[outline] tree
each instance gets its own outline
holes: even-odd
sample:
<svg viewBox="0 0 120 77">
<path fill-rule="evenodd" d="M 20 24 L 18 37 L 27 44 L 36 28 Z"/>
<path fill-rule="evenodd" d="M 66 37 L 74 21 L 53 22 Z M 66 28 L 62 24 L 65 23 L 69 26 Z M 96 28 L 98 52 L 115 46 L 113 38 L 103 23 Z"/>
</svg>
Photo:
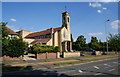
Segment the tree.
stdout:
<svg viewBox="0 0 120 77">
<path fill-rule="evenodd" d="M 120 34 L 114 34 L 116 35 L 109 34 L 108 40 L 109 46 L 111 49 L 117 52 L 120 51 Z"/>
<path fill-rule="evenodd" d="M 2 55 L 5 55 L 6 54 L 8 50 L 7 47 L 9 47 L 9 40 L 11 39 L 5 37 L 8 37 L 8 34 L 10 32 L 7 32 L 6 27 L 5 27 L 7 23 L 8 22 L 2 22 L 0 23 L 2 28 L 1 27 L 2 31 Z"/>
<path fill-rule="evenodd" d="M 15 39 L 10 39 L 8 45 L 7 49 L 6 47 L 7 50 L 5 54 L 6 55 L 12 57 L 18 57 L 24 54 L 24 52 L 27 48 L 27 43 L 22 41 L 24 40 L 20 38 L 21 39 L 13 38 Z"/>
<path fill-rule="evenodd" d="M 24 51 L 27 47 L 27 44 L 22 40 L 24 39 L 18 38 L 20 39 L 15 38 L 11 38 L 7 35 L 10 35 L 7 33 L 9 33 L 6 29 L 6 27 L 5 27 L 7 23 L 2 22 L 1 24 L 2 26 L 2 56 L 6 55 L 7 56 L 14 57 L 18 57 L 22 55 L 23 55 Z"/>
<path fill-rule="evenodd" d="M 78 36 L 78 37 L 75 43 L 74 44 L 74 49 L 79 50 L 86 50 L 86 37 L 85 39 L 83 35 L 82 35 Z"/>
<path fill-rule="evenodd" d="M 91 42 L 89 43 L 89 47 L 93 49 L 98 50 L 100 49 L 100 45 L 97 39 L 97 37 L 91 37 Z"/>
</svg>

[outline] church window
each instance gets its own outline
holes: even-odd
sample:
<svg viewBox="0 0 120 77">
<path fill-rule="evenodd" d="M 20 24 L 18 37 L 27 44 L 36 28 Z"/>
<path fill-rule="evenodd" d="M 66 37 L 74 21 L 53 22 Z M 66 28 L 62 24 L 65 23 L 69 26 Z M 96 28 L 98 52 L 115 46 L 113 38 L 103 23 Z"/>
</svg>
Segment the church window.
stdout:
<svg viewBox="0 0 120 77">
<path fill-rule="evenodd" d="M 68 23 L 69 21 L 69 16 L 68 18 Z"/>
</svg>

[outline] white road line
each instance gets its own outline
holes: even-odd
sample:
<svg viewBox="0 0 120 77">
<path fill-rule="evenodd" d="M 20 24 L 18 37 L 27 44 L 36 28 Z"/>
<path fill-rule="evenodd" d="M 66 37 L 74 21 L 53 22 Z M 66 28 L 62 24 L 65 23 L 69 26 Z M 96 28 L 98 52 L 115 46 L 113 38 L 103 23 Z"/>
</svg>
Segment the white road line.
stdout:
<svg viewBox="0 0 120 77">
<path fill-rule="evenodd" d="M 78 70 L 78 72 L 82 73 L 83 71 L 82 70 Z"/>
<path fill-rule="evenodd" d="M 118 65 L 118 62 L 112 62 L 116 64 L 117 63 Z"/>
<path fill-rule="evenodd" d="M 59 73 L 66 73 L 75 71 L 77 70 L 68 70 L 70 71 L 66 71 L 58 72 Z"/>
<path fill-rule="evenodd" d="M 92 66 L 96 69 L 100 69 L 100 68 L 96 66 Z"/>
<path fill-rule="evenodd" d="M 110 69 L 112 70 L 107 70 L 110 71 L 114 71 L 116 69 Z"/>
<path fill-rule="evenodd" d="M 101 75 L 103 73 L 95 73 L 97 74 L 93 74 L 96 75 Z"/>
</svg>

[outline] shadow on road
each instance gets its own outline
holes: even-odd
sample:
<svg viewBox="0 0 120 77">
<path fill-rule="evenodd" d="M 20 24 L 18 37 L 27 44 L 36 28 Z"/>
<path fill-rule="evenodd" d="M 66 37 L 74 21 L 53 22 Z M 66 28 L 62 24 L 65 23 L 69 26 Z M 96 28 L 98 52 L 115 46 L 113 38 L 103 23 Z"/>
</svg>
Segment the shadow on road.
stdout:
<svg viewBox="0 0 120 77">
<path fill-rule="evenodd" d="M 3 72 L 2 73 L 2 77 L 20 77 L 18 76 L 22 77 L 25 76 L 25 77 L 29 76 L 27 77 L 72 77 L 64 74 L 60 74 L 56 72 L 58 71 L 52 71 L 38 70 L 33 70 L 32 66 L 10 66 L 6 65 L 8 66 L 4 65 L 2 67 Z"/>
</svg>

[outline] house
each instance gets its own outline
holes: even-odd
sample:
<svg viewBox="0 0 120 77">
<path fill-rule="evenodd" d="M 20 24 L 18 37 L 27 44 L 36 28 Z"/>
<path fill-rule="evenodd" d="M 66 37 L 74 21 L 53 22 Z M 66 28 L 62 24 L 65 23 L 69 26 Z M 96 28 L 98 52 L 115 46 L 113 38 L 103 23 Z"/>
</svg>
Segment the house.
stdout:
<svg viewBox="0 0 120 77">
<path fill-rule="evenodd" d="M 6 26 L 4 26 L 5 28 L 5 33 L 6 31 L 8 33 L 8 37 L 13 38 L 14 38 L 18 37 L 17 33 L 12 30 Z"/>
<path fill-rule="evenodd" d="M 63 12 L 62 15 L 62 26 L 57 28 L 51 28 L 43 31 L 37 32 L 33 32 L 21 30 L 22 31 L 17 32 L 19 36 L 23 38 L 23 40 L 29 44 L 30 45 L 38 44 L 43 45 L 57 46 L 61 47 L 60 48 L 61 53 L 63 51 L 68 52 L 72 51 L 71 35 L 70 28 L 70 13 L 68 12 Z"/>
</svg>

